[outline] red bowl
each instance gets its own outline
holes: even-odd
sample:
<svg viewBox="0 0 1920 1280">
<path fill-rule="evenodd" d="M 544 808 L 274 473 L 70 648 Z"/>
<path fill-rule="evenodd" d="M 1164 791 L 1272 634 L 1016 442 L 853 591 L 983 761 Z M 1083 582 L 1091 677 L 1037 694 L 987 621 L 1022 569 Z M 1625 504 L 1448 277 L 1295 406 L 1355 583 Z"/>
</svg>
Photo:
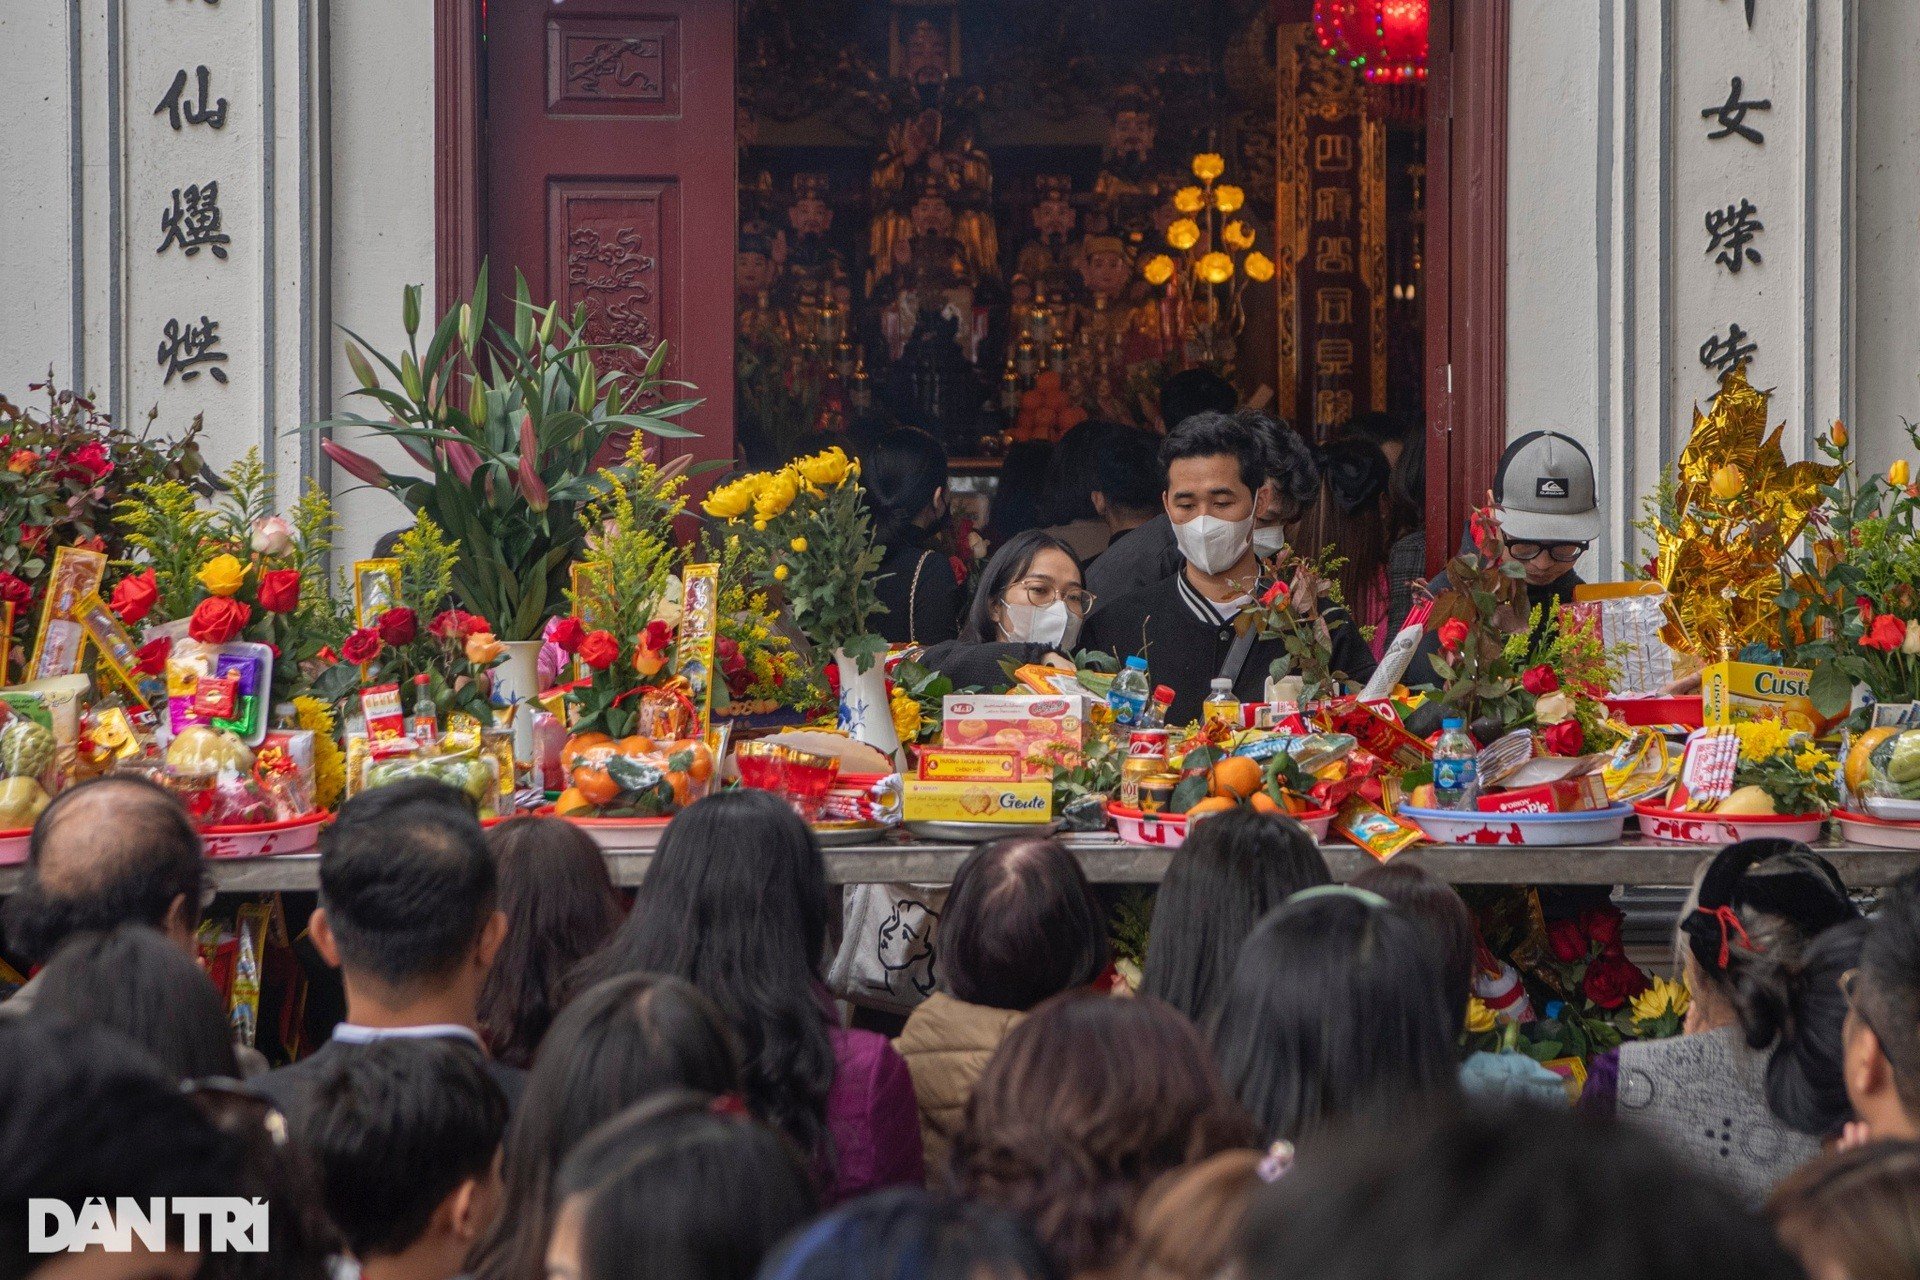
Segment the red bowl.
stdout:
<svg viewBox="0 0 1920 1280">
<path fill-rule="evenodd" d="M 1689 728 L 1704 727 L 1704 715 L 1701 695 L 1689 695 L 1642 697 L 1606 697 L 1603 701 L 1609 711 L 1629 726 L 1680 725 Z"/>
</svg>

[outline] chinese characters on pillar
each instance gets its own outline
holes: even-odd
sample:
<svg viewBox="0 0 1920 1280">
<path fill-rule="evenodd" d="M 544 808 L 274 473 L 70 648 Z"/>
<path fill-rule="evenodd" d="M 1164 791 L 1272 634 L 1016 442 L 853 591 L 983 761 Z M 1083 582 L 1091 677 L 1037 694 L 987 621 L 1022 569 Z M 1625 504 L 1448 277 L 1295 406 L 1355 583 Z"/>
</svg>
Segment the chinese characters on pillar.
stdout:
<svg viewBox="0 0 1920 1280">
<path fill-rule="evenodd" d="M 1707 208 L 1702 218 L 1706 237 L 1704 255 L 1729 274 L 1738 277 L 1746 264 L 1760 265 L 1764 258 L 1754 242 L 1765 229 L 1758 206 L 1743 195 L 1729 204 Z M 1767 97 L 1747 97 L 1743 76 L 1730 74 L 1726 99 L 1700 109 L 1701 120 L 1709 122 L 1704 138 L 1709 142 L 1764 147 L 1765 136 L 1757 121 L 1749 124 L 1749 114 L 1772 111 L 1772 100 Z M 1724 333 L 1710 333 L 1699 346 L 1699 364 L 1718 375 L 1751 359 L 1760 349 L 1737 319 L 1728 324 Z M 1754 0 L 1746 0 L 1746 22 L 1750 31 L 1753 19 Z"/>
<path fill-rule="evenodd" d="M 203 247 L 218 261 L 226 262 L 231 235 L 224 230 L 216 179 L 172 187 L 169 203 L 159 211 L 161 237 L 155 252 L 163 256 L 173 249 L 186 259 L 195 259 Z M 228 353 L 222 349 L 219 321 L 203 313 L 196 320 L 190 315 L 167 318 L 156 349 L 156 366 L 163 371 L 162 385 L 193 383 L 204 371 L 215 383 L 226 385 Z M 228 118 L 228 99 L 214 94 L 212 71 L 204 64 L 177 70 L 152 113 L 174 132 L 224 131 Z M 203 0 L 211 8 L 219 0 Z"/>
<path fill-rule="evenodd" d="M 1323 438 L 1348 423 L 1356 412 L 1369 408 L 1370 352 L 1366 327 L 1369 317 L 1366 287 L 1360 268 L 1361 122 L 1357 113 L 1311 116 L 1306 127 L 1305 178 L 1309 185 L 1308 218 L 1302 256 L 1297 265 L 1297 303 L 1305 369 L 1296 413 L 1311 424 L 1313 437 Z"/>
</svg>

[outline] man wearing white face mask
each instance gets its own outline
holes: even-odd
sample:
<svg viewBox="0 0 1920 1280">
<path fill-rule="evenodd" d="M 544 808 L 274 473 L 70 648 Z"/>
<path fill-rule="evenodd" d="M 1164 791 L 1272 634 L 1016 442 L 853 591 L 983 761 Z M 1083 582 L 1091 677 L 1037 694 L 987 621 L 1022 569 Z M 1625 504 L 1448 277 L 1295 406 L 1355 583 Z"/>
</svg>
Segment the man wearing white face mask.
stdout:
<svg viewBox="0 0 1920 1280">
<path fill-rule="evenodd" d="M 1258 526 L 1279 528 L 1270 515 L 1275 499 L 1269 479 L 1275 468 L 1265 433 L 1240 417 L 1212 413 L 1193 416 L 1167 437 L 1160 454 L 1165 480 L 1163 503 L 1183 562 L 1177 572 L 1100 606 L 1089 621 L 1088 646 L 1118 655 L 1144 654 L 1156 681 L 1176 691 L 1169 719 L 1176 723 L 1196 720 L 1212 679 L 1229 678 L 1242 701 L 1261 701 L 1270 664 L 1286 652 L 1278 637 L 1237 644 L 1236 616 L 1249 605 L 1261 568 L 1253 537 Z M 1326 615 L 1332 643 L 1332 668 L 1355 680 L 1365 680 L 1375 665 L 1371 653 L 1340 611 Z"/>
</svg>

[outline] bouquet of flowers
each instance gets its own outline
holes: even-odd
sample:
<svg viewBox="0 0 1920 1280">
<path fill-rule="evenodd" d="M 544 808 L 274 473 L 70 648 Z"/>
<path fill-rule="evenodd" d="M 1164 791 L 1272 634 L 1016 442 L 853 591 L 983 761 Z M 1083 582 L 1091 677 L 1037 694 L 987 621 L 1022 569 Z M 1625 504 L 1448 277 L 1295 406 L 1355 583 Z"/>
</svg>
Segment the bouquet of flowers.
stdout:
<svg viewBox="0 0 1920 1280">
<path fill-rule="evenodd" d="M 335 655 L 338 661 L 313 682 L 316 694 L 338 700 L 361 684 L 397 683 L 409 706 L 416 695 L 417 677 L 426 676 L 426 693 L 440 716 L 463 713 L 485 724 L 491 723 L 490 690 L 483 674 L 501 660 L 505 648 L 494 638 L 489 620 L 451 606 L 452 583 L 462 552 L 424 511 L 416 516 L 415 525 L 398 539 L 393 553 L 399 569 L 399 600 L 345 637 Z"/>
<path fill-rule="evenodd" d="M 108 602 L 124 624 L 185 621 L 187 637 L 212 646 L 238 640 L 258 641 L 274 649 L 272 701 L 278 704 L 304 692 L 329 661 L 326 651 L 346 638 L 349 618 L 331 591 L 325 568 L 336 528 L 331 502 L 315 484 L 296 501 L 288 518 L 273 513 L 270 480 L 256 449 L 229 468 L 211 505 L 203 506 L 187 484 L 174 479 L 140 482 L 116 510 L 115 522 L 139 566 L 116 582 Z M 138 672 L 150 676 L 162 675 L 173 640 L 164 635 L 140 646 Z"/>
<path fill-rule="evenodd" d="M 1344 607 L 1337 576 L 1344 561 L 1333 548 L 1324 548 L 1316 558 L 1307 559 L 1288 546 L 1273 559 L 1266 573 L 1272 579 L 1256 591 L 1256 603 L 1243 611 L 1235 624 L 1240 627 L 1254 626 L 1261 637 L 1280 637 L 1286 653 L 1269 664 L 1268 687 L 1280 690 L 1283 699 L 1308 704 L 1338 693 L 1345 674 L 1330 669 L 1331 637 L 1322 611 L 1330 607 Z"/>
<path fill-rule="evenodd" d="M 1789 728 L 1777 720 L 1741 722 L 1731 726 L 1740 740 L 1732 794 L 1718 803 L 1714 812 L 1744 815 L 1784 814 L 1795 815 L 1827 812 L 1839 801 L 1835 758 L 1814 746 L 1807 734 Z"/>
<path fill-rule="evenodd" d="M 769 572 L 759 562 L 766 552 L 743 542 L 736 533 L 717 541 L 704 537 L 696 553 L 700 562 L 716 564 L 718 587 L 716 665 L 723 679 L 714 685 L 716 711 L 751 714 L 769 712 L 783 706 L 808 708 L 819 703 L 823 691 L 810 677 L 790 637 L 779 630 L 768 592 L 757 585 Z"/>
<path fill-rule="evenodd" d="M 1845 424 L 1837 422 L 1816 444 L 1841 470 L 1836 482 L 1820 489 L 1825 504 L 1812 515 L 1814 537 L 1778 600 L 1789 621 L 1788 636 L 1799 641 L 1790 651 L 1793 664 L 1812 669 L 1809 695 L 1821 716 L 1838 716 L 1846 710 L 1856 685 L 1864 686 L 1876 701 L 1890 703 L 1920 702 L 1920 490 L 1907 459 L 1896 460 L 1883 475 L 1860 476 L 1848 452 L 1849 439 Z M 1920 450 L 1920 426 L 1906 424 L 1911 443 Z"/>
</svg>

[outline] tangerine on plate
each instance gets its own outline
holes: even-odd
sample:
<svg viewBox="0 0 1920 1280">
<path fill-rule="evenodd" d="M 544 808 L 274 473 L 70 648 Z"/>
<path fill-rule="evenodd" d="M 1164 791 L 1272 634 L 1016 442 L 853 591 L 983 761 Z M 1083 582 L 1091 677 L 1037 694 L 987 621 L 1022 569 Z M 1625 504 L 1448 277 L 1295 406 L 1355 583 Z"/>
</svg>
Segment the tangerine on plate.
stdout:
<svg viewBox="0 0 1920 1280">
<path fill-rule="evenodd" d="M 560 794 L 555 803 L 554 812 L 556 816 L 564 817 L 573 813 L 592 810 L 594 806 L 589 802 L 580 790 L 574 787 L 569 787 Z"/>
<path fill-rule="evenodd" d="M 564 745 L 561 754 L 562 769 L 570 774 L 575 765 L 579 755 L 591 748 L 611 744 L 613 739 L 605 733 L 594 731 L 574 735 Z"/>
<path fill-rule="evenodd" d="M 1227 756 L 1216 763 L 1212 768 L 1210 794 L 1215 797 L 1226 797 L 1237 801 L 1245 800 L 1260 790 L 1264 781 L 1264 774 L 1259 762 L 1243 756 Z"/>
<path fill-rule="evenodd" d="M 652 738 L 642 734 L 634 734 L 620 740 L 616 745 L 616 753 L 625 756 L 639 756 L 649 754 L 657 750 L 657 744 Z"/>
<path fill-rule="evenodd" d="M 1255 790 L 1249 800 L 1249 805 L 1256 812 L 1280 816 L 1287 816 L 1289 811 L 1286 807 L 1263 790 Z"/>
<path fill-rule="evenodd" d="M 604 768 L 589 764 L 582 764 L 574 768 L 570 776 L 572 785 L 590 805 L 600 806 L 612 803 L 621 794 L 621 786 L 612 779 Z"/>
<path fill-rule="evenodd" d="M 1202 815 L 1229 811 L 1238 808 L 1237 801 L 1227 796 L 1213 795 L 1200 800 L 1187 810 L 1185 816 L 1191 818 Z"/>
</svg>

